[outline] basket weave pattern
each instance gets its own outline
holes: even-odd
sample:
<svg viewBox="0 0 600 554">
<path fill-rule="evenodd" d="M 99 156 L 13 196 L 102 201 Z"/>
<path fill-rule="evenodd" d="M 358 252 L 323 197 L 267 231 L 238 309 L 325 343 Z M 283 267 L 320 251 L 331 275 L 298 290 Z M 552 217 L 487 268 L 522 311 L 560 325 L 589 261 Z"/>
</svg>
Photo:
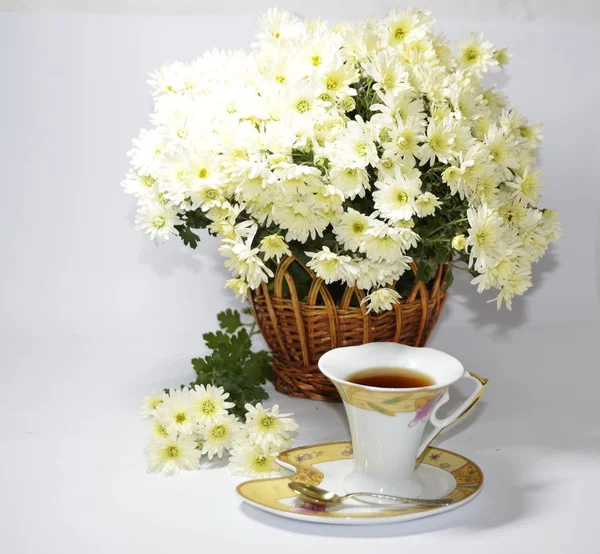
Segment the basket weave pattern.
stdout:
<svg viewBox="0 0 600 554">
<path fill-rule="evenodd" d="M 393 310 L 374 315 L 366 313 L 366 308 L 360 304 L 365 294 L 357 288 L 346 287 L 341 299 L 337 304 L 322 279 L 316 277 L 312 271 L 292 257 L 287 257 L 276 269 L 272 294 L 265 283 L 250 293 L 250 306 L 261 332 L 273 354 L 274 385 L 277 390 L 291 396 L 333 401 L 340 400 L 334 385 L 318 370 L 317 363 L 321 355 L 335 347 L 355 345 L 378 341 L 396 342 L 414 346 L 421 346 L 425 344 L 437 320 L 446 298 L 443 286 L 448 267 L 442 264 L 428 285 L 417 281 L 405 299 L 393 306 Z M 299 263 L 312 279 L 309 291 L 305 301 L 300 302 L 294 280 L 288 269 L 295 262 Z M 411 269 L 416 274 L 416 266 L 413 262 Z M 287 286 L 284 292 L 284 282 Z"/>
</svg>

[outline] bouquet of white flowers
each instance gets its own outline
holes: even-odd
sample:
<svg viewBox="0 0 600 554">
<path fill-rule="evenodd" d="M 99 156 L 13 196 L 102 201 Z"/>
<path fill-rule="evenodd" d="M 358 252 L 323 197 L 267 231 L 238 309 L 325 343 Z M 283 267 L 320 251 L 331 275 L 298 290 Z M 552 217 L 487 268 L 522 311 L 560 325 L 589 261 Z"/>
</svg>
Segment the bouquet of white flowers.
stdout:
<svg viewBox="0 0 600 554">
<path fill-rule="evenodd" d="M 195 248 L 199 237 L 193 230 L 203 228 L 222 239 L 221 251 L 233 276 L 226 284 L 241 296 L 269 280 L 282 257 L 293 254 L 327 283 L 346 284 L 365 291 L 368 310 L 388 309 L 401 298 L 400 278 L 413 260 L 419 268 L 416 278 L 428 281 L 442 262 L 469 269 L 479 292 L 495 287 L 499 306 L 531 287 L 531 268 L 561 231 L 554 211 L 539 209 L 540 172 L 535 170 L 535 150 L 541 138 L 539 126 L 531 124 L 498 92 L 481 84 L 484 72 L 507 63 L 510 55 L 473 33 L 452 49 L 443 36 L 434 35 L 428 10 L 392 11 L 385 19 L 332 26 L 321 20 L 300 22 L 284 11 L 270 10 L 264 15 L 252 51 L 209 51 L 191 64 L 171 63 L 152 75 L 155 103 L 151 130 L 142 130 L 130 153 L 132 170 L 123 183 L 126 191 L 139 199 L 136 226 L 160 242 L 177 233 L 185 243 Z"/>
</svg>

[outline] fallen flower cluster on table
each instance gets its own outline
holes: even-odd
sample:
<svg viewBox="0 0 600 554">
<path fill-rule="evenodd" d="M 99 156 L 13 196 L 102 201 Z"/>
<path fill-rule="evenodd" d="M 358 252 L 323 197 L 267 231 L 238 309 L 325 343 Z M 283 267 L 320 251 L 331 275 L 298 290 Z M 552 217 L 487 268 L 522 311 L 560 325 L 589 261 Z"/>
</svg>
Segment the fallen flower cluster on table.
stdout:
<svg viewBox="0 0 600 554">
<path fill-rule="evenodd" d="M 148 471 L 171 475 L 176 474 L 183 470 L 201 469 L 203 457 L 211 460 L 216 457 L 220 459 L 229 454 L 229 468 L 233 474 L 251 477 L 270 477 L 283 471 L 275 460 L 278 453 L 290 447 L 293 433 L 297 430 L 298 426 L 289 414 L 280 414 L 278 405 L 268 408 L 263 407 L 261 403 L 245 405 L 245 422 L 229 412 L 235 404 L 227 401 L 229 395 L 223 388 L 210 385 L 197 385 L 192 388 L 183 388 L 150 395 L 144 400 L 143 413 L 149 418 L 152 439 L 146 450 Z"/>
</svg>

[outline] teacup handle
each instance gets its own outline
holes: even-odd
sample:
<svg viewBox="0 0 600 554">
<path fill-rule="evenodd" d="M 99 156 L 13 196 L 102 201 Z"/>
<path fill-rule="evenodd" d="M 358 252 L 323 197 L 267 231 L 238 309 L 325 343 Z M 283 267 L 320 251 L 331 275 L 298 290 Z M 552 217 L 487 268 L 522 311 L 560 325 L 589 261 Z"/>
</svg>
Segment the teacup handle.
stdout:
<svg viewBox="0 0 600 554">
<path fill-rule="evenodd" d="M 450 395 L 448 389 L 444 392 L 433 407 L 431 413 L 429 421 L 432 424 L 433 428 L 423 439 L 419 447 L 417 458 L 417 464 L 422 461 L 422 457 L 426 449 L 431 443 L 445 428 L 459 420 L 474 407 L 481 397 L 488 383 L 488 379 L 480 377 L 476 374 L 465 371 L 463 378 L 468 378 L 474 380 L 476 384 L 475 389 L 467 399 L 447 417 L 442 419 L 437 418 L 436 414 L 439 408 L 448 402 Z"/>
</svg>

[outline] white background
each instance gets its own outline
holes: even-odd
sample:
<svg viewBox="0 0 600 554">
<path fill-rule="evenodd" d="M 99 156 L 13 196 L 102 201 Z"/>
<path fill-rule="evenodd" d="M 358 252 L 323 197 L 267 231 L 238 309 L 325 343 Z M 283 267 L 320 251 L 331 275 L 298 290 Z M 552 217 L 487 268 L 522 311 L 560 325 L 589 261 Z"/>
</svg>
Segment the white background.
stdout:
<svg viewBox="0 0 600 554">
<path fill-rule="evenodd" d="M 141 397 L 154 389 L 191 380 L 190 358 L 204 353 L 201 334 L 215 327 L 215 313 L 236 302 L 222 289 L 226 275 L 214 240 L 206 238 L 195 253 L 175 241 L 158 248 L 133 229 L 134 201 L 118 187 L 127 169 L 126 151 L 151 110 L 147 73 L 167 60 L 189 60 L 209 47 L 245 47 L 251 40 L 257 2 L 235 12 L 232 2 L 201 3 L 122 3 L 123 12 L 155 13 L 222 10 L 223 15 L 0 14 L 0 123 L 2 208 L 0 212 L 0 385 L 2 392 L 0 438 L 0 552 L 198 552 L 207 536 L 231 550 L 238 539 L 250 547 L 261 543 L 295 552 L 324 547 L 358 551 L 377 546 L 380 552 L 408 547 L 458 553 L 485 546 L 487 552 L 523 551 L 523 543 L 532 551 L 564 552 L 567 545 L 584 554 L 598 554 L 584 509 L 599 495 L 600 436 L 595 403 L 599 382 L 596 346 L 600 331 L 598 246 L 600 207 L 597 55 L 600 50 L 597 3 L 527 2 L 440 3 L 438 28 L 452 38 L 480 29 L 497 45 L 508 45 L 515 59 L 498 81 L 513 102 L 534 122 L 544 121 L 541 162 L 547 186 L 542 204 L 559 210 L 565 235 L 535 270 L 535 288 L 509 312 L 498 312 L 463 279 L 459 279 L 431 344 L 457 355 L 467 367 L 493 379 L 480 412 L 438 443 L 472 457 L 486 472 L 486 490 L 473 504 L 454 513 L 413 524 L 353 531 L 294 524 L 241 507 L 233 491 L 236 481 L 221 469 L 168 479 L 145 474 L 142 450 L 146 432 L 138 414 Z M 287 409 L 295 411 L 302 430 L 297 444 L 346 438 L 347 430 L 340 407 L 274 396 Z M 332 2 L 314 2 L 305 13 L 321 12 L 336 20 L 354 16 L 353 8 Z M 4 2 L 2 6 L 64 11 L 68 3 Z M 85 3 L 93 11 L 112 11 L 113 2 Z M 372 11 L 383 14 L 385 2 L 378 2 Z"/>
</svg>

